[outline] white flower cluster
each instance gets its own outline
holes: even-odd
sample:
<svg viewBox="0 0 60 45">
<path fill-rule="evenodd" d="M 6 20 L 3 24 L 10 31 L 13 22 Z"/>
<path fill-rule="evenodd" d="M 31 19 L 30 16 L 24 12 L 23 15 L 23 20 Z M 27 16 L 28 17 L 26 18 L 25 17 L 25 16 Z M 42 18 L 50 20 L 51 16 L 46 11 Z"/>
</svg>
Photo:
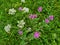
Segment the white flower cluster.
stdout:
<svg viewBox="0 0 60 45">
<path fill-rule="evenodd" d="M 24 20 L 21 20 L 20 22 L 19 20 L 17 25 L 19 28 L 23 28 L 25 24 Z M 8 14 L 14 15 L 16 12 L 17 11 L 13 8 L 12 8 L 8 10 Z M 7 33 L 9 33 L 11 28 L 11 25 L 9 24 L 4 27 L 4 28 Z M 25 7 L 21 9 L 24 13 L 28 13 L 29 12 L 29 8 Z M 25 0 L 21 0 L 22 3 L 25 3 Z M 31 28 L 27 29 L 30 30 L 30 29 Z"/>
<path fill-rule="evenodd" d="M 11 25 L 9 24 L 4 27 L 4 28 L 7 33 L 9 33 L 11 28 Z"/>
<path fill-rule="evenodd" d="M 29 8 L 25 7 L 24 6 L 23 10 L 26 14 L 26 11 L 28 13 L 29 12 Z"/>
<path fill-rule="evenodd" d="M 25 13 L 27 12 L 28 13 L 29 12 L 29 8 L 25 7 L 22 9 Z M 22 4 L 23 3 L 27 2 L 25 0 L 21 0 Z"/>
<path fill-rule="evenodd" d="M 20 20 L 22 21 L 18 21 L 18 25 L 16 25 L 20 28 L 23 28 L 25 23 L 24 20 Z"/>
<path fill-rule="evenodd" d="M 19 20 L 17 25 L 19 28 L 23 28 L 25 24 L 24 20 L 21 20 L 20 22 Z M 10 33 L 11 26 L 12 25 L 8 24 L 4 27 L 4 30 L 8 33 Z"/>
<path fill-rule="evenodd" d="M 29 28 L 28 26 L 28 32 L 32 31 L 31 30 L 30 26 Z"/>
<path fill-rule="evenodd" d="M 9 9 L 9 13 L 8 14 L 14 15 L 16 12 L 17 11 L 13 8 L 11 9 Z"/>
<path fill-rule="evenodd" d="M 13 7 L 11 10 L 10 8 L 8 14 L 14 15 L 16 12 L 16 11 Z M 29 8 L 25 7 L 21 10 L 25 13 L 28 13 L 29 12 Z"/>
<path fill-rule="evenodd" d="M 21 0 L 22 3 L 25 3 L 25 0 Z"/>
</svg>

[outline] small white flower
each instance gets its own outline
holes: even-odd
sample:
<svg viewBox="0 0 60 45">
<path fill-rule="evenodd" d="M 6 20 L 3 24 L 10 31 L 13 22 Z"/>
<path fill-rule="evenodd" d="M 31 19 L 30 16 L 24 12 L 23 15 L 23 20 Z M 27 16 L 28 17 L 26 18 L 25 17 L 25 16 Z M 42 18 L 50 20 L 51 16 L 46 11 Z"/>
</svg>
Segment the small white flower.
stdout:
<svg viewBox="0 0 60 45">
<path fill-rule="evenodd" d="M 14 15 L 16 12 L 17 11 L 13 8 L 11 9 L 9 9 L 9 13 L 8 14 Z"/>
<path fill-rule="evenodd" d="M 25 23 L 24 20 L 20 20 L 22 21 L 18 21 L 18 25 L 16 25 L 20 28 L 23 28 Z"/>
<path fill-rule="evenodd" d="M 31 30 L 30 26 L 28 29 L 29 30 Z"/>
<path fill-rule="evenodd" d="M 23 10 L 23 11 L 28 13 L 29 12 L 29 8 L 24 7 Z"/>
<path fill-rule="evenodd" d="M 28 29 L 28 32 L 32 31 L 31 30 L 30 26 Z"/>
<path fill-rule="evenodd" d="M 4 27 L 5 30 L 8 34 L 10 31 L 11 25 L 9 23 L 8 25 Z"/>
<path fill-rule="evenodd" d="M 22 3 L 25 3 L 25 0 L 21 0 Z"/>
</svg>

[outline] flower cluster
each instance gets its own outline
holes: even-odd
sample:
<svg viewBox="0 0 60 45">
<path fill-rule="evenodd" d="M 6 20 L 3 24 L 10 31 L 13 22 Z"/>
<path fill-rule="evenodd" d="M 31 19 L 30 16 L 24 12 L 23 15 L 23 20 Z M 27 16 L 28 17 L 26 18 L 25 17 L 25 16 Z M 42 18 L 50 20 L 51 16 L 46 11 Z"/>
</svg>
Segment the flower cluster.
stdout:
<svg viewBox="0 0 60 45">
<path fill-rule="evenodd" d="M 39 38 L 40 34 L 40 32 L 34 32 L 34 38 Z"/>
<path fill-rule="evenodd" d="M 19 9 L 17 10 L 22 11 L 25 13 L 28 13 L 29 12 L 29 8 L 26 7 L 22 8 L 24 7 L 19 7 Z"/>
<path fill-rule="evenodd" d="M 11 25 L 9 24 L 4 27 L 4 28 L 7 33 L 10 33 Z"/>
<path fill-rule="evenodd" d="M 21 35 L 23 35 L 23 31 L 21 30 L 20 30 L 17 32 Z"/>
<path fill-rule="evenodd" d="M 38 12 L 42 12 L 42 7 L 38 7 Z"/>
<path fill-rule="evenodd" d="M 37 15 L 36 14 L 32 14 L 28 17 L 31 19 L 37 18 Z"/>
<path fill-rule="evenodd" d="M 23 28 L 25 23 L 24 20 L 20 20 L 22 21 L 18 21 L 18 25 L 16 25 L 20 28 Z"/>
<path fill-rule="evenodd" d="M 14 15 L 16 12 L 17 11 L 13 8 L 11 9 L 9 9 L 9 13 L 8 14 Z"/>
<path fill-rule="evenodd" d="M 47 23 L 51 22 L 49 21 L 54 19 L 54 16 L 52 14 L 51 17 L 50 15 L 48 19 L 45 19 L 45 22 Z"/>
<path fill-rule="evenodd" d="M 18 22 L 17 27 L 20 29 L 22 29 L 26 23 L 24 20 L 17 21 L 17 24 Z M 26 7 L 19 7 L 18 10 L 25 13 L 29 13 L 30 11 L 30 9 Z M 32 20 L 35 20 L 33 19 L 38 18 L 38 14 L 34 14 L 36 13 L 28 15 L 28 18 Z M 49 17 L 45 19 L 45 23 L 48 23 L 54 19 L 54 17 L 55 16 L 51 15 Z M 16 14 L 16 10 L 14 8 L 10 8 L 12 9 L 9 9 L 8 14 L 12 15 Z M 35 39 L 36 38 L 39 38 L 41 34 L 41 32 L 37 31 L 35 31 L 33 35 Z M 4 27 L 4 28 L 7 33 L 9 33 L 11 28 L 11 25 L 9 24 Z M 41 13 L 43 10 L 42 6 L 39 6 L 37 9 L 37 11 Z M 23 31 L 21 30 L 20 30 L 17 32 L 21 35 L 23 35 Z M 29 30 L 26 32 L 29 32 L 33 29 L 30 27 L 26 30 Z M 25 3 L 25 0 L 21 0 L 22 3 Z"/>
<path fill-rule="evenodd" d="M 25 0 L 21 0 L 22 3 L 25 3 Z"/>
</svg>

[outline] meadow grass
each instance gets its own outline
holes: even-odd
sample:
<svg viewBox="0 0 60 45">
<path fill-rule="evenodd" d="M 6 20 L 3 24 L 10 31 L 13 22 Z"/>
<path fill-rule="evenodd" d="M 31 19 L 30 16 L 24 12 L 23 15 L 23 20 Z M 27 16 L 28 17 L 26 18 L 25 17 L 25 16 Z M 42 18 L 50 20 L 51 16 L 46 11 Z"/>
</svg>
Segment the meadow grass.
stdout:
<svg viewBox="0 0 60 45">
<path fill-rule="evenodd" d="M 21 1 L 19 0 L 0 0 L 0 45 L 60 45 L 60 0 L 26 0 L 26 2 L 25 3 L 21 3 Z M 18 33 L 19 28 L 17 26 L 17 22 L 18 20 L 22 20 L 23 18 L 26 23 L 25 26 L 20 30 L 23 30 L 24 33 L 21 37 Z M 28 7 L 30 9 L 29 13 L 24 13 L 18 10 L 19 7 Z M 45 18 L 48 18 L 50 16 L 48 15 L 53 15 L 54 16 L 54 20 L 49 22 L 49 24 L 47 24 L 44 22 Z M 12 26 L 10 33 L 7 33 L 4 29 L 4 28 L 7 24 L 11 24 Z M 41 34 L 39 38 L 38 39 L 34 39 L 33 35 L 34 31 L 38 31 L 42 33 Z M 9 16 L 8 11 L 10 8 L 15 8 L 16 10 L 16 14 L 14 15 L 10 15 Z M 29 14 L 37 14 L 38 18 L 37 18 L 33 20 L 31 20 L 28 18 Z M 37 9 L 39 6 L 42 6 L 43 10 L 42 12 L 38 12 Z M 32 31 L 28 33 L 27 32 L 27 28 L 30 27 L 32 28 Z"/>
</svg>

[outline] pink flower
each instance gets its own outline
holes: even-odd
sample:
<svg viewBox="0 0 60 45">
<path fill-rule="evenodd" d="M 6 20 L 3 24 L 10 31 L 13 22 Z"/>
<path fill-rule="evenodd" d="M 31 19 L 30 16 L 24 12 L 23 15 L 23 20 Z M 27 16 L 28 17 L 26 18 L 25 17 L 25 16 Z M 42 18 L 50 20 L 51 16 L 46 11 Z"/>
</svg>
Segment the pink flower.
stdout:
<svg viewBox="0 0 60 45">
<path fill-rule="evenodd" d="M 48 17 L 50 18 L 48 19 L 53 20 L 54 18 L 54 16 L 52 15 Z"/>
<path fill-rule="evenodd" d="M 21 31 L 17 32 L 21 35 L 23 35 L 23 31 L 19 30 Z"/>
<path fill-rule="evenodd" d="M 34 34 L 34 38 L 39 38 L 40 34 L 40 32 L 35 32 Z"/>
<path fill-rule="evenodd" d="M 38 12 L 42 12 L 42 7 L 38 7 Z"/>
<path fill-rule="evenodd" d="M 37 18 L 37 15 L 36 14 L 32 14 L 28 17 L 31 19 Z"/>
<path fill-rule="evenodd" d="M 21 7 L 20 6 L 18 10 L 22 11 L 23 8 Z"/>
<path fill-rule="evenodd" d="M 44 20 L 46 21 L 44 22 L 49 23 L 49 20 L 47 19 Z"/>
</svg>

